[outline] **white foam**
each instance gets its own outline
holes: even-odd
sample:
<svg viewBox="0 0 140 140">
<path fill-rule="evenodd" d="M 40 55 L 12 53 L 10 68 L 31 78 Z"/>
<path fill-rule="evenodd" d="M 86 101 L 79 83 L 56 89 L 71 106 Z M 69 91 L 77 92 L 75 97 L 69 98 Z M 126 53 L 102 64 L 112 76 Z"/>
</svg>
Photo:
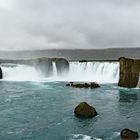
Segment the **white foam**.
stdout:
<svg viewBox="0 0 140 140">
<path fill-rule="evenodd" d="M 88 136 L 89 135 L 79 134 L 73 134 L 71 139 L 69 140 L 102 140 L 102 139 L 94 137 Z"/>
</svg>

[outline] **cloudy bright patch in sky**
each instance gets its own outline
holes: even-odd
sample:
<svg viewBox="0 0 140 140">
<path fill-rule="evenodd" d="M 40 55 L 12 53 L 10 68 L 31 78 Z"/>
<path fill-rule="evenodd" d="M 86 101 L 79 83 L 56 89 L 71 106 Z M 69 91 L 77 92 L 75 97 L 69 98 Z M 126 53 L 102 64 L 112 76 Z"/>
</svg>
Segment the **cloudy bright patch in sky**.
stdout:
<svg viewBox="0 0 140 140">
<path fill-rule="evenodd" d="M 0 50 L 15 50 L 48 49 L 76 49 L 92 49 L 110 48 L 125 47 L 140 47 L 140 0 L 0 0 Z"/>
</svg>

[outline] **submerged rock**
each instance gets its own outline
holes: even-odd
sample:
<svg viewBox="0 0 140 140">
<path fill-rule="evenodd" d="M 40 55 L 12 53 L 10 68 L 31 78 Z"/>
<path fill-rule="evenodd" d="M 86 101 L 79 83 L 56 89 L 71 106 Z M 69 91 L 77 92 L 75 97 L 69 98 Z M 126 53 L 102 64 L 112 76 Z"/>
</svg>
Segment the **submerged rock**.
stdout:
<svg viewBox="0 0 140 140">
<path fill-rule="evenodd" d="M 57 74 L 60 75 L 67 74 L 69 71 L 69 63 L 66 59 L 62 58 L 53 58 L 53 61 L 55 61 L 57 70 Z"/>
<path fill-rule="evenodd" d="M 0 79 L 4 78 L 3 77 L 2 70 L 0 66 Z"/>
<path fill-rule="evenodd" d="M 140 68 L 140 60 L 129 59 L 122 57 L 120 59 L 119 57 L 120 69 L 119 81 L 118 85 L 122 87 L 133 88 L 135 88 L 137 86 L 139 78 Z"/>
<path fill-rule="evenodd" d="M 70 86 L 76 88 L 96 88 L 100 87 L 97 83 L 93 82 L 89 83 L 75 83 L 71 82 L 69 83 L 65 86 Z"/>
<path fill-rule="evenodd" d="M 131 140 L 134 139 L 132 140 L 139 138 L 139 137 L 138 133 L 129 129 L 126 128 L 121 131 L 121 136 L 122 138 Z"/>
<path fill-rule="evenodd" d="M 96 116 L 97 114 L 97 113 L 94 107 L 91 106 L 85 102 L 81 102 L 75 109 L 74 112 L 77 117 L 87 118 L 91 118 Z"/>
</svg>

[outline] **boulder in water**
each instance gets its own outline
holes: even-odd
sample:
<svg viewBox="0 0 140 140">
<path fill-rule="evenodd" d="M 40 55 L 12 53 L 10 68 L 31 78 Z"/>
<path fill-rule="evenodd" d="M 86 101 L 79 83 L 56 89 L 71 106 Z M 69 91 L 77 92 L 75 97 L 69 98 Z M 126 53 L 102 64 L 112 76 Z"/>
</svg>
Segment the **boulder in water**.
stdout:
<svg viewBox="0 0 140 140">
<path fill-rule="evenodd" d="M 100 87 L 99 84 L 95 83 L 96 82 L 91 82 L 90 84 L 90 88 L 99 88 Z"/>
<path fill-rule="evenodd" d="M 89 83 L 75 83 L 71 82 L 69 83 L 65 86 L 70 86 L 76 88 L 96 88 L 100 87 L 97 83 L 93 82 Z"/>
<path fill-rule="evenodd" d="M 120 59 L 119 57 L 120 69 L 119 81 L 118 85 L 122 87 L 133 88 L 135 88 L 137 86 L 139 78 L 140 68 L 140 60 L 129 59 L 122 57 Z"/>
<path fill-rule="evenodd" d="M 60 75 L 67 74 L 69 71 L 69 63 L 66 59 L 62 58 L 54 58 L 51 60 L 55 61 L 57 70 L 57 74 Z"/>
<path fill-rule="evenodd" d="M 81 102 L 75 109 L 74 112 L 77 117 L 86 118 L 91 118 L 96 116 L 97 114 L 97 113 L 94 107 L 91 106 L 85 102 Z"/>
<path fill-rule="evenodd" d="M 126 128 L 121 131 L 121 136 L 123 139 L 127 139 L 131 140 L 134 139 L 132 140 L 139 138 L 139 137 L 138 133 L 129 129 Z"/>
<path fill-rule="evenodd" d="M 0 66 L 0 79 L 4 78 L 3 77 L 2 70 Z"/>
<path fill-rule="evenodd" d="M 73 84 L 73 82 L 69 82 L 69 83 L 65 85 L 67 86 L 72 86 Z"/>
</svg>

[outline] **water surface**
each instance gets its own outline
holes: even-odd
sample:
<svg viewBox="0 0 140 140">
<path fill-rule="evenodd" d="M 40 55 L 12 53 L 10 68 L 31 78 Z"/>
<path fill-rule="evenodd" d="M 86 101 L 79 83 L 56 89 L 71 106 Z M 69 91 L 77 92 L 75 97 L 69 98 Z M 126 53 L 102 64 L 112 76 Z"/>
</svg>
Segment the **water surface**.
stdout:
<svg viewBox="0 0 140 140">
<path fill-rule="evenodd" d="M 13 82 L 1 81 L 0 86 L 0 140 L 72 140 L 76 139 L 81 140 L 92 140 L 96 139 L 100 140 L 120 140 L 119 132 L 126 127 L 137 131 L 140 133 L 140 89 L 130 89 L 120 88 L 115 84 L 101 84 L 101 88 L 93 89 L 77 89 L 65 86 L 67 82 Z M 90 119 L 80 119 L 75 117 L 73 112 L 75 107 L 82 101 L 86 101 L 87 102 L 95 107 L 99 115 L 97 117 Z"/>
</svg>

